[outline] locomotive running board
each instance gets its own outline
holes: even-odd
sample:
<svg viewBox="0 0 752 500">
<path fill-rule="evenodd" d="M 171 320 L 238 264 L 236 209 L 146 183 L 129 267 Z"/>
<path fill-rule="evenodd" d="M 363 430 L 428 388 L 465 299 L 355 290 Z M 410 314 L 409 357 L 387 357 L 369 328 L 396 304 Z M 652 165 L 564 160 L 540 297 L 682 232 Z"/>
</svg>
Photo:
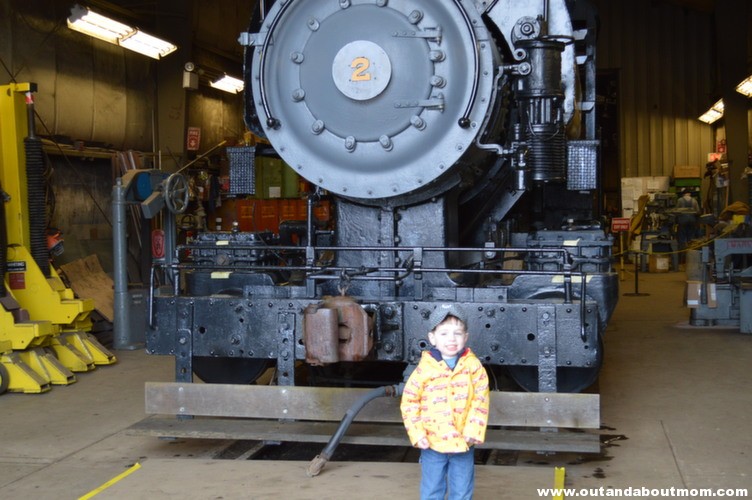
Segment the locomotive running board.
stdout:
<svg viewBox="0 0 752 500">
<path fill-rule="evenodd" d="M 266 441 L 327 442 L 336 429 L 347 408 L 369 389 L 357 389 L 176 383 L 147 383 L 145 392 L 146 414 L 154 414 L 128 428 L 127 434 L 182 438 L 237 439 Z M 600 428 L 599 394 L 492 392 L 488 434 L 482 448 L 526 451 L 600 453 L 600 437 L 580 430 Z M 409 446 L 399 412 L 399 401 L 395 398 L 379 398 L 369 403 L 360 413 L 343 438 L 342 443 L 381 445 Z"/>
</svg>

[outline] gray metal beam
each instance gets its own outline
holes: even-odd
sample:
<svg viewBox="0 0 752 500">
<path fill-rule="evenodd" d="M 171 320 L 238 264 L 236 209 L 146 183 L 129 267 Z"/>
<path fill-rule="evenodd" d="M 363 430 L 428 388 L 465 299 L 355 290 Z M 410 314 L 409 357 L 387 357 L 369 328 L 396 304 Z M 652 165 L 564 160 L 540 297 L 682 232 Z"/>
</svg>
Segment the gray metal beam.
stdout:
<svg viewBox="0 0 752 500">
<path fill-rule="evenodd" d="M 298 422 L 259 420 L 255 421 L 212 418 L 181 420 L 159 417 L 149 417 L 131 426 L 125 432 L 130 435 L 192 439 L 219 439 L 327 443 L 338 427 L 337 422 Z M 488 429 L 485 442 L 477 448 L 488 449 L 551 452 L 600 453 L 600 439 L 598 435 L 579 432 L 544 432 L 498 429 Z M 393 446 L 410 446 L 404 427 L 396 424 L 371 424 L 353 423 L 340 443 L 347 444 Z"/>
<path fill-rule="evenodd" d="M 315 387 L 250 386 L 226 384 L 203 384 L 146 382 L 146 414 L 216 417 L 339 421 L 351 405 L 369 390 Z M 488 425 L 495 426 L 585 428 L 596 429 L 600 427 L 599 394 L 498 392 L 492 391 Z M 401 423 L 398 398 L 380 398 L 373 401 L 361 411 L 355 421 L 363 422 Z"/>
</svg>

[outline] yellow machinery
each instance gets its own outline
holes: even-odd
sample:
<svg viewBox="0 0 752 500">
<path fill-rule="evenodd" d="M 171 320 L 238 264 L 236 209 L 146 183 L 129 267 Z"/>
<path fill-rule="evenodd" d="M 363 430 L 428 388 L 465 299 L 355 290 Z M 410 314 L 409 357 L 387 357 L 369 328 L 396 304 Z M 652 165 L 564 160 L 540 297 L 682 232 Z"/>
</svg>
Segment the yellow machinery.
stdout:
<svg viewBox="0 0 752 500">
<path fill-rule="evenodd" d="M 71 289 L 66 288 L 48 259 L 43 208 L 38 207 L 43 157 L 40 140 L 34 136 L 33 95 L 35 84 L 21 83 L 0 86 L 0 184 L 4 198 L 2 224 L 3 251 L 0 260 L 3 265 L 4 286 L 0 294 L 0 363 L 6 375 L 8 390 L 20 392 L 45 392 L 51 384 L 68 384 L 76 381 L 73 372 L 91 371 L 97 365 L 109 365 L 117 359 L 90 334 L 93 303 L 92 299 L 75 299 Z"/>
</svg>

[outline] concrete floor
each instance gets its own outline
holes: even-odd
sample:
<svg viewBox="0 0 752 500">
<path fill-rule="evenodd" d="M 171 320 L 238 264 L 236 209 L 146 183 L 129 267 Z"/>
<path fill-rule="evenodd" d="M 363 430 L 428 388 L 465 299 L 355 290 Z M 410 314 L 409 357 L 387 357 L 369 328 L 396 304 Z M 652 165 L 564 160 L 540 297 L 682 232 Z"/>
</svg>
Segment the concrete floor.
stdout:
<svg viewBox="0 0 752 500">
<path fill-rule="evenodd" d="M 576 488 L 752 488 L 752 392 L 750 388 L 752 337 L 730 329 L 698 329 L 687 326 L 688 310 L 683 307 L 684 273 L 640 274 L 640 290 L 650 296 L 621 298 L 605 339 L 606 358 L 599 384 L 602 400 L 602 440 L 607 441 L 600 456 L 519 454 L 515 466 L 478 466 L 477 498 L 541 499 L 536 489 L 554 486 L 554 466 L 566 467 L 566 486 Z M 132 472 L 94 496 L 101 499 L 162 498 L 200 499 L 219 498 L 286 498 L 290 499 L 417 498 L 419 470 L 418 464 L 330 462 L 320 476 L 310 479 L 305 474 L 306 462 L 280 462 L 212 459 L 228 442 L 202 440 L 172 441 L 126 435 L 124 429 L 144 418 L 143 389 L 144 381 L 173 381 L 173 358 L 147 356 L 143 351 L 118 351 L 119 362 L 78 376 L 78 382 L 41 395 L 5 394 L 0 397 L 0 499 L 55 499 L 80 498 L 128 470 Z M 627 274 L 621 293 L 633 291 L 634 279 Z"/>
</svg>

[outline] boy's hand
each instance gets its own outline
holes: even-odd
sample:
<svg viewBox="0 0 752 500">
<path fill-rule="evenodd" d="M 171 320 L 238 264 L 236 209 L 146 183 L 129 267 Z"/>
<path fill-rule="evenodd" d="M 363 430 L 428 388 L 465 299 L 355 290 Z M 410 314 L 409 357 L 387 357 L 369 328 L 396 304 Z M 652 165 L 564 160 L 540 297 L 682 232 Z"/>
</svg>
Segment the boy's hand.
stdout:
<svg viewBox="0 0 752 500">
<path fill-rule="evenodd" d="M 417 447 L 424 450 L 429 448 L 429 443 L 426 437 L 422 437 L 416 444 L 416 448 Z"/>
<path fill-rule="evenodd" d="M 466 441 L 468 445 L 472 446 L 478 444 L 482 443 L 481 442 L 471 437 L 465 437 L 465 441 Z"/>
</svg>

